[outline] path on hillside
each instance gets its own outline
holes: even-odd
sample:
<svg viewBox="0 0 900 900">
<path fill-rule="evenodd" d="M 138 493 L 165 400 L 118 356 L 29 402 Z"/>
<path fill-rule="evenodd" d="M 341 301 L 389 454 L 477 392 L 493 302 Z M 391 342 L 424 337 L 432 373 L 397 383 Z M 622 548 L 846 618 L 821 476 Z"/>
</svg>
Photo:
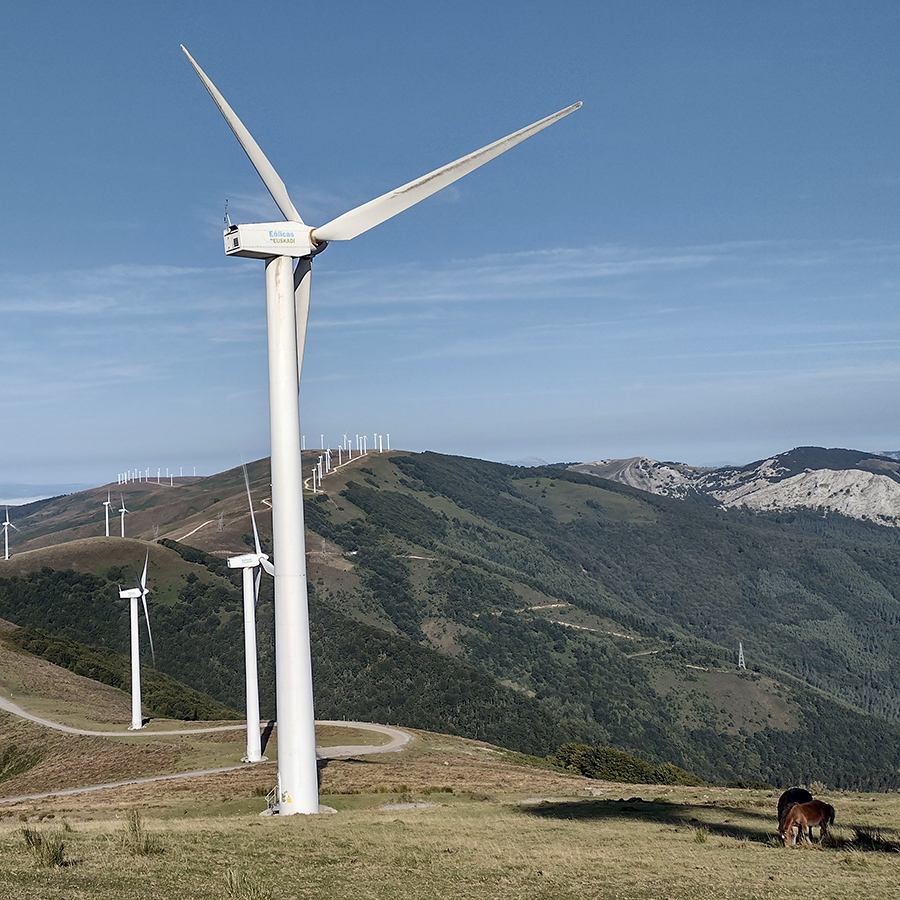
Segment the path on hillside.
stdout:
<svg viewBox="0 0 900 900">
<path fill-rule="evenodd" d="M 105 737 L 125 737 L 146 736 L 150 737 L 184 735 L 236 730 L 246 731 L 246 722 L 226 725 L 208 726 L 169 730 L 149 730 L 99 731 L 78 728 L 49 720 L 27 712 L 11 700 L 0 695 L 0 709 L 48 728 L 71 734 Z M 399 729 L 377 724 L 336 720 L 319 720 L 317 725 L 351 728 L 379 733 L 387 736 L 389 740 L 387 744 L 379 745 L 347 745 L 331 747 L 317 748 L 318 758 L 333 758 L 374 753 L 392 752 L 401 749 L 412 740 L 412 735 Z M 272 722 L 273 727 L 278 723 Z"/>
<path fill-rule="evenodd" d="M 401 729 L 372 723 L 335 720 L 319 720 L 316 725 L 341 727 L 374 732 L 388 737 L 388 743 L 377 745 L 340 745 L 316 748 L 317 759 L 333 759 L 400 751 L 413 740 L 413 735 Z M 162 731 L 97 731 L 77 728 L 52 721 L 29 713 L 7 698 L 0 696 L 0 709 L 45 727 L 71 734 L 104 737 L 152 737 L 196 734 L 234 730 L 246 730 L 246 723 Z M 57 790 L 37 794 L 0 798 L 1 804 L 91 792 L 126 786 L 224 773 L 250 768 L 260 763 L 246 763 L 238 765 L 126 780 L 110 783 Z"/>
</svg>

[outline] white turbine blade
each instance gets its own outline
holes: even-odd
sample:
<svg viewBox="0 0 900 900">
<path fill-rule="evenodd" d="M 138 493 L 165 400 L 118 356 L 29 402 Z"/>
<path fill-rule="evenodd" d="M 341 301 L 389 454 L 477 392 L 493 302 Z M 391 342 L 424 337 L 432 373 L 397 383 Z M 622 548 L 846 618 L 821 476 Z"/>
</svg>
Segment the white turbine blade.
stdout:
<svg viewBox="0 0 900 900">
<path fill-rule="evenodd" d="M 147 591 L 143 589 L 141 598 L 142 600 L 151 652 L 151 656 L 154 668 L 156 667 L 155 657 L 155 653 L 150 624 L 147 601 Z"/>
<path fill-rule="evenodd" d="M 266 555 L 260 555 L 260 564 L 263 570 L 269 575 L 274 577 L 275 573 L 275 568 L 273 564 Z"/>
<path fill-rule="evenodd" d="M 539 121 L 362 205 L 313 230 L 312 237 L 317 243 L 351 239 L 407 209 L 449 185 L 564 117 L 578 109 L 582 104 L 578 102 Z"/>
<path fill-rule="evenodd" d="M 257 527 L 253 510 L 248 473 L 246 465 L 242 463 L 245 483 L 250 511 L 255 547 L 256 553 L 261 555 L 261 550 Z"/>
<path fill-rule="evenodd" d="M 262 572 L 261 568 L 257 568 L 257 569 L 254 581 L 254 605 L 258 602 L 259 590 Z"/>
<path fill-rule="evenodd" d="M 147 572 L 148 568 L 149 554 L 149 549 L 147 551 L 145 559 L 145 563 L 141 577 L 140 586 L 143 591 L 146 591 Z"/>
<path fill-rule="evenodd" d="M 304 224 L 289 196 L 284 183 L 259 146 L 221 94 L 182 44 L 182 50 L 205 86 L 267 188 L 286 220 Z"/>
</svg>

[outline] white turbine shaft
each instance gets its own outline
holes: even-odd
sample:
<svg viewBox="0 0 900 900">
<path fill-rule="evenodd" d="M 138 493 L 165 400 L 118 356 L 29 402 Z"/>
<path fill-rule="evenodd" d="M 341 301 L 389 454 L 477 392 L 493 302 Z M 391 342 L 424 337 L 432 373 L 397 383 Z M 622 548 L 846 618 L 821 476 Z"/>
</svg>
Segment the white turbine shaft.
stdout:
<svg viewBox="0 0 900 900">
<path fill-rule="evenodd" d="M 389 453 L 390 451 L 390 433 L 386 433 L 387 445 L 387 449 Z"/>
<path fill-rule="evenodd" d="M 139 596 L 130 597 L 131 657 L 132 703 L 132 718 L 130 729 L 137 730 L 143 727 L 141 696 L 141 683 L 139 649 L 139 629 L 138 606 Z"/>
<path fill-rule="evenodd" d="M 9 560 L 9 552 L 8 533 L 11 523 L 8 516 L 8 507 L 7 505 L 5 520 L 3 524 L 4 538 L 5 552 L 4 556 L 5 560 Z"/>
<path fill-rule="evenodd" d="M 254 567 L 243 567 L 243 594 L 246 698 L 247 734 L 247 747 L 245 762 L 258 762 L 263 760 L 261 745 L 259 696 L 255 612 L 255 603 L 256 597 Z"/>
<path fill-rule="evenodd" d="M 266 260 L 266 284 L 270 408 L 273 550 L 275 569 L 276 689 L 278 733 L 279 811 L 282 815 L 298 813 L 318 813 L 318 792 L 308 606 L 300 441 L 297 318 L 309 314 L 309 265 L 296 289 L 296 304 L 291 258 L 276 257 Z"/>
</svg>

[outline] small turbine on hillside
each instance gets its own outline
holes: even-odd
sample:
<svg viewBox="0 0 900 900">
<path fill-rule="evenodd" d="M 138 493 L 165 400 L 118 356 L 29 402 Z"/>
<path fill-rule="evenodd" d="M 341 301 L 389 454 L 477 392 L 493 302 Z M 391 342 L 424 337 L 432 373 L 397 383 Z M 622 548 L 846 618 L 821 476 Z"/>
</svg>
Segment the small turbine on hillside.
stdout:
<svg viewBox="0 0 900 900">
<path fill-rule="evenodd" d="M 125 515 L 129 513 L 125 505 L 123 495 L 120 494 L 121 500 L 121 507 L 118 511 L 120 514 L 120 535 L 123 539 L 125 536 L 125 528 L 124 523 L 125 519 Z"/>
<path fill-rule="evenodd" d="M 278 733 L 278 812 L 283 815 L 319 812 L 307 593 L 298 395 L 308 317 L 312 260 L 329 242 L 349 240 L 400 213 L 447 186 L 579 108 L 579 102 L 354 209 L 318 228 L 304 223 L 289 196 L 284 183 L 249 132 L 207 76 L 182 45 L 183 50 L 284 216 L 285 222 L 229 225 L 224 232 L 225 254 L 265 260 L 268 333 L 273 539 L 275 560 L 276 689 Z M 292 272 L 292 259 L 299 260 Z"/>
<path fill-rule="evenodd" d="M 149 549 L 145 558 L 145 563 L 141 577 L 138 579 L 135 570 L 136 587 L 118 591 L 120 598 L 129 600 L 130 610 L 131 683 L 132 687 L 132 720 L 128 730 L 140 730 L 143 726 L 141 703 L 141 685 L 139 643 L 139 618 L 138 601 L 142 601 L 152 659 L 155 668 L 155 656 L 147 604 L 147 577 L 149 554 Z"/>
<path fill-rule="evenodd" d="M 2 524 L 4 534 L 5 556 L 5 560 L 9 560 L 9 529 L 11 528 L 16 531 L 20 530 L 9 520 L 8 507 L 7 505 L 5 520 Z"/>
<path fill-rule="evenodd" d="M 111 504 L 110 492 L 108 491 L 107 501 L 102 501 L 105 508 L 105 536 L 108 538 L 110 535 L 109 521 Z M 123 504 L 124 507 L 124 501 Z"/>
<path fill-rule="evenodd" d="M 243 468 L 256 552 L 227 558 L 228 567 L 242 569 L 245 650 L 247 741 L 247 750 L 244 762 L 259 762 L 266 759 L 262 755 L 260 725 L 258 677 L 255 610 L 262 571 L 274 576 L 275 568 L 261 549 L 252 503 L 248 473 L 245 465 Z"/>
</svg>

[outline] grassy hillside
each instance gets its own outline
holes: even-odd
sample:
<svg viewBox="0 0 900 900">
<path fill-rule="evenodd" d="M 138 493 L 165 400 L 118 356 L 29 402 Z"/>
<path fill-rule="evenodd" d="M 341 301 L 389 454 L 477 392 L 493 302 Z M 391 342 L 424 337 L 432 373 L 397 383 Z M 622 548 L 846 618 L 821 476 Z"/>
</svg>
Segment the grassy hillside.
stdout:
<svg viewBox="0 0 900 900">
<path fill-rule="evenodd" d="M 357 716 L 481 737 L 530 752 L 546 753 L 567 742 L 613 745 L 658 764 L 672 763 L 714 780 L 823 781 L 833 786 L 898 787 L 900 706 L 896 666 L 900 620 L 898 538 L 889 530 L 806 516 L 754 516 L 656 497 L 557 468 L 523 469 L 462 458 L 395 452 L 361 458 L 326 477 L 325 492 L 307 498 L 308 551 L 317 711 L 319 717 Z M 151 547 L 151 606 L 160 667 L 231 706 L 243 706 L 239 593 L 221 558 L 246 547 L 250 529 L 240 473 L 236 471 L 163 490 L 152 483 L 129 507 L 145 538 L 170 538 Z M 47 620 L 77 640 L 127 648 L 124 608 L 117 605 L 114 581 L 142 562 L 147 543 L 95 538 L 20 554 L 0 569 L 0 615 Z M 259 619 L 264 711 L 272 712 L 272 584 L 264 579 Z M 30 546 L 52 541 L 50 505 L 16 520 Z M 263 543 L 269 536 L 267 472 L 263 461 L 250 467 Z M 81 595 L 55 572 L 67 565 L 96 579 Z M 38 579 L 27 602 L 16 601 L 25 587 L 6 578 Z M 77 531 L 70 498 L 60 536 Z M 102 506 L 89 497 L 84 508 L 102 528 Z M 743 642 L 750 671 L 736 670 L 737 641 Z M 214 555 L 194 554 L 184 543 Z"/>
<path fill-rule="evenodd" d="M 830 843 L 813 851 L 784 849 L 775 838 L 775 791 L 614 784 L 527 766 L 497 747 L 420 732 L 411 750 L 379 757 L 330 761 L 321 770 L 322 800 L 338 814 L 284 819 L 258 816 L 274 767 L 269 763 L 238 772 L 180 782 L 134 785 L 106 792 L 0 805 L 0 894 L 10 899 L 56 898 L 168 900 L 174 892 L 193 898 L 278 898 L 314 896 L 328 900 L 408 897 L 477 898 L 483 900 L 592 897 L 601 900 L 665 897 L 674 900 L 727 897 L 737 900 L 787 900 L 809 894 L 811 886 L 832 900 L 888 900 L 896 895 L 897 795 L 825 793 L 838 812 Z M 25 829 L 62 848 L 62 865 L 44 866 L 26 842 Z M 137 812 L 148 841 L 141 846 L 133 837 L 128 818 Z"/>
</svg>

